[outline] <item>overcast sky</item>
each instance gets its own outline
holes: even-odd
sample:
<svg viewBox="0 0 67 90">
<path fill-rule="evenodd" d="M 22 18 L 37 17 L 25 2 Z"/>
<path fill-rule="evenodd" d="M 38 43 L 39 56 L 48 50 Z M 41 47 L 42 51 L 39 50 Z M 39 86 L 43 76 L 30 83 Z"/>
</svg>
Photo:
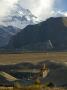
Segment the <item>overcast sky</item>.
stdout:
<svg viewBox="0 0 67 90">
<path fill-rule="evenodd" d="M 50 17 L 54 14 L 55 14 L 59 15 L 56 13 L 60 13 L 65 15 L 66 17 L 67 15 L 67 0 L 0 0 L 0 21 L 2 17 L 3 18 L 9 14 L 16 4 L 20 4 L 23 8 L 29 9 L 32 13 L 40 19 L 45 20 L 45 19 Z"/>
</svg>

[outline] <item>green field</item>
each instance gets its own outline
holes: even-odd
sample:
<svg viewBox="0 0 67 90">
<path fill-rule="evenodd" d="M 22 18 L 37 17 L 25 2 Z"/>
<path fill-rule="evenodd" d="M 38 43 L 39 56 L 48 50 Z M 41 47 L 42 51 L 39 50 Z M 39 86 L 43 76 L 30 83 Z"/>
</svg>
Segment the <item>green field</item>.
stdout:
<svg viewBox="0 0 67 90">
<path fill-rule="evenodd" d="M 49 60 L 55 60 L 61 62 L 62 61 L 63 62 L 67 62 L 67 52 L 47 52 L 45 53 L 28 53 L 14 54 L 0 54 L 0 64 L 11 64 L 25 62 L 29 62 L 36 63 L 40 61 Z"/>
</svg>

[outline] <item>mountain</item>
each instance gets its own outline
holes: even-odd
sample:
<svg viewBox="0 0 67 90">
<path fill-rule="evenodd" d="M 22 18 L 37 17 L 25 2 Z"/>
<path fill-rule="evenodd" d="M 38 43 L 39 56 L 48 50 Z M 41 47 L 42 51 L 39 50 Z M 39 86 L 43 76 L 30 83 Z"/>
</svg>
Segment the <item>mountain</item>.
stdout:
<svg viewBox="0 0 67 90">
<path fill-rule="evenodd" d="M 17 6 L 13 9 L 15 10 L 10 11 L 12 12 L 4 18 L 3 17 L 2 25 L 0 25 L 0 47 L 3 47 L 9 43 L 11 37 L 17 33 L 21 31 L 20 30 L 26 27 L 26 26 L 32 24 L 30 25 L 38 23 L 37 18 L 38 17 L 36 17 L 27 9 L 22 8 L 20 5 L 15 5 Z"/>
<path fill-rule="evenodd" d="M 14 36 L 12 37 L 9 43 L 6 47 L 6 49 L 20 50 L 27 51 L 39 51 L 54 50 L 67 50 L 67 21 L 66 23 L 67 18 L 58 17 L 56 18 L 52 18 L 46 19 L 48 20 L 35 25 L 29 25 Z"/>
<path fill-rule="evenodd" d="M 30 24 L 34 24 L 38 23 L 38 21 L 37 17 L 33 15 L 30 11 L 30 10 L 24 8 L 17 4 L 14 8 L 15 9 L 11 10 L 11 13 L 5 17 L 2 23 L 6 26 L 11 26 L 16 27 L 22 29 L 26 27 L 26 26 Z"/>
<path fill-rule="evenodd" d="M 0 26 L 0 47 L 5 47 L 3 46 L 7 45 L 10 40 L 10 38 L 18 32 L 20 31 L 20 29 L 15 27 L 10 26 L 4 27 L 6 26 Z"/>
</svg>

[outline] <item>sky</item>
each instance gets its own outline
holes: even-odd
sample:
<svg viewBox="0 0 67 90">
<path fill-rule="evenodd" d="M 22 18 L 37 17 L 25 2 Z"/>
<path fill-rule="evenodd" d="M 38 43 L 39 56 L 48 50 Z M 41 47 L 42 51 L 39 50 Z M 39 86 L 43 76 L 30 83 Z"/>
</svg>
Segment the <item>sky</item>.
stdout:
<svg viewBox="0 0 67 90">
<path fill-rule="evenodd" d="M 5 17 L 9 15 L 11 12 L 13 8 L 14 11 L 14 6 L 15 8 L 16 4 L 18 4 L 24 8 L 29 9 L 32 13 L 34 15 L 40 19 L 40 20 L 44 20 L 50 17 L 55 16 L 63 15 L 67 17 L 67 0 L 0 0 L 0 20 L 1 22 L 4 18 Z"/>
</svg>

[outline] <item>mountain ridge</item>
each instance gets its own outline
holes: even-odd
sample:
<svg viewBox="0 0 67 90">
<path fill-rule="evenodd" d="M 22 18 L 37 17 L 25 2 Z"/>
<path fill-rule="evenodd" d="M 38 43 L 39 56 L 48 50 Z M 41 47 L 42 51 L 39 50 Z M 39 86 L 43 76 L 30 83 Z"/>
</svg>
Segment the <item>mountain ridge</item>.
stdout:
<svg viewBox="0 0 67 90">
<path fill-rule="evenodd" d="M 8 48 L 9 46 L 9 49 L 19 50 L 26 51 L 44 51 L 49 50 L 47 51 L 52 50 L 67 50 L 67 28 L 64 24 L 63 21 L 63 17 L 52 18 L 52 17 L 48 19 L 47 20 L 47 21 L 40 22 L 39 24 L 33 25 L 29 25 L 14 36 L 12 38 L 7 46 Z"/>
<path fill-rule="evenodd" d="M 17 4 L 14 8 L 14 10 L 12 10 L 10 14 L 4 18 L 3 23 L 5 26 L 11 26 L 16 27 L 22 29 L 26 27 L 27 25 L 31 24 L 35 24 L 39 22 L 37 19 L 37 17 L 32 14 L 30 10 L 24 8 Z"/>
</svg>

